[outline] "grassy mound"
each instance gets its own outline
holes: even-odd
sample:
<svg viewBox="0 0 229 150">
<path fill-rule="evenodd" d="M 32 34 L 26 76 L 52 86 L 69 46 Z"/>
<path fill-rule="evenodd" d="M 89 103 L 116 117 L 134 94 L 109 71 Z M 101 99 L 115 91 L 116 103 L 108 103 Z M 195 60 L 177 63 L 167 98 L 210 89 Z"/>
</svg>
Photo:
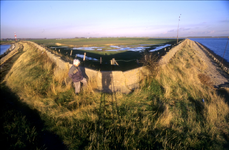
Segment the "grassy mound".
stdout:
<svg viewBox="0 0 229 150">
<path fill-rule="evenodd" d="M 200 75 L 207 66 L 198 56 L 198 52 L 194 49 L 190 43 L 185 45 L 175 56 L 167 66 L 159 67 L 156 70 L 152 62 L 147 63 L 148 67 L 158 72 L 157 74 L 154 73 L 143 81 L 141 88 L 128 95 L 117 93 L 110 94 L 100 93 L 94 93 L 92 90 L 92 83 L 89 83 L 89 89 L 76 96 L 71 84 L 66 79 L 68 71 L 67 70 L 54 73 L 56 66 L 48 57 L 45 53 L 38 50 L 31 45 L 23 42 L 24 49 L 20 57 L 14 63 L 1 84 L 7 87 L 19 97 L 18 101 L 25 103 L 30 108 L 37 111 L 44 123 L 43 129 L 56 134 L 69 149 L 225 149 L 229 140 L 229 107 L 223 96 L 218 96 L 216 92 L 210 85 L 202 84 Z M 12 132 L 6 132 L 6 127 L 12 127 L 14 123 L 5 121 L 3 133 L 11 139 Z M 18 133 L 17 139 L 20 140 L 22 133 Z M 15 142 L 11 142 L 11 145 L 17 146 Z M 23 130 L 21 125 L 16 127 Z M 33 136 L 32 131 L 27 134 Z M 4 86 L 2 86 L 0 90 L 4 90 Z"/>
</svg>

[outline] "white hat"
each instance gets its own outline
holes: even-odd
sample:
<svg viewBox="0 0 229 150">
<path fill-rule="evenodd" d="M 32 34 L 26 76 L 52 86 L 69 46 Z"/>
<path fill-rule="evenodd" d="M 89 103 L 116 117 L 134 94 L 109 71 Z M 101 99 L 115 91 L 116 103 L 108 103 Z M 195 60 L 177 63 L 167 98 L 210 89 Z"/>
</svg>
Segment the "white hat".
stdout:
<svg viewBox="0 0 229 150">
<path fill-rule="evenodd" d="M 73 62 L 74 65 L 79 65 L 80 63 L 81 62 L 77 59 L 74 59 Z"/>
</svg>

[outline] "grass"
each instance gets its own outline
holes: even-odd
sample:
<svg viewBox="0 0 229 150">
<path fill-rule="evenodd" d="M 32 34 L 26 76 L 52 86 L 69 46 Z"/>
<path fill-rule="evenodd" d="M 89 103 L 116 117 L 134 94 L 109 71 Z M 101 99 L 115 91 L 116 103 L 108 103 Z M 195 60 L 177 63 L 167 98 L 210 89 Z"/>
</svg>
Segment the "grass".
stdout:
<svg viewBox="0 0 229 150">
<path fill-rule="evenodd" d="M 114 67 L 113 70 L 125 71 L 136 68 L 144 64 L 138 62 L 144 55 L 148 53 L 148 50 L 153 49 L 159 45 L 168 43 L 172 45 L 176 43 L 176 39 L 160 39 L 138 38 L 91 38 L 89 39 L 69 39 L 57 40 L 53 39 L 39 40 L 31 40 L 37 43 L 47 47 L 49 50 L 58 55 L 63 59 L 71 63 L 75 57 L 77 53 L 83 55 L 86 51 L 86 56 L 95 58 L 99 61 L 87 60 L 84 62 L 84 66 L 96 70 L 105 70 L 103 71 L 111 70 L 110 63 L 110 59 L 115 58 L 119 65 Z M 145 52 L 122 51 L 104 51 L 111 45 L 119 45 L 131 47 L 135 46 L 140 44 L 150 44 Z M 72 47 L 81 47 L 83 46 L 89 46 L 104 47 L 103 51 L 91 50 L 73 50 Z M 167 52 L 163 49 L 159 51 L 153 52 L 154 55 L 158 55 L 160 57 L 162 56 Z M 100 64 L 100 57 L 102 57 L 102 64 Z M 82 58 L 76 57 L 79 59 L 82 61 Z M 52 49 L 53 46 L 55 46 L 55 49 Z M 58 41 L 57 46 L 56 45 L 56 41 Z M 70 55 L 72 50 L 72 53 L 72 57 Z M 112 42 L 114 44 L 108 44 Z M 76 44 L 73 46 L 70 44 Z M 59 44 L 62 43 L 62 46 Z"/>
<path fill-rule="evenodd" d="M 0 88 L 1 98 L 1 115 L 0 120 L 2 124 L 1 127 L 1 144 L 4 145 L 5 149 L 45 149 L 45 148 L 42 142 L 42 138 L 38 132 L 39 128 L 38 130 L 31 121 L 21 110 L 23 107 L 23 111 L 27 110 L 28 108 L 26 109 L 24 104 L 22 104 L 18 96 L 9 89 L 5 84 L 1 84 Z M 20 56 L 20 55 L 24 53 L 20 49 L 14 56 L 14 57 L 9 58 L 5 64 L 1 66 L 1 83 L 2 81 L 4 76 L 6 75 L 13 64 Z M 35 116 L 34 114 L 33 117 Z"/>
<path fill-rule="evenodd" d="M 23 45 L 19 44 L 16 43 L 15 46 L 14 50 L 10 51 L 6 56 L 5 54 L 1 55 L 0 60 L 1 58 L 0 65 L 1 65 L 5 62 L 10 58 L 16 54 L 17 54 L 19 50 L 20 52 L 23 48 Z"/>
<path fill-rule="evenodd" d="M 8 44 L 13 44 L 17 42 L 14 40 L 10 40 L 12 41 L 0 41 L 0 45 L 2 45 L 5 44 L 3 45 Z"/>
<path fill-rule="evenodd" d="M 202 77 L 203 72 L 207 66 L 198 56 L 198 52 L 192 48 L 192 43 L 186 44 L 175 56 L 166 67 L 154 67 L 153 57 L 149 57 L 149 61 L 144 63 L 153 70 L 152 75 L 143 80 L 141 84 L 141 88 L 128 95 L 117 93 L 110 94 L 93 92 L 93 83 L 89 83 L 89 89 L 76 96 L 70 81 L 67 80 L 67 69 L 54 74 L 55 64 L 48 58 L 46 54 L 41 52 L 30 44 L 23 42 L 24 49 L 20 56 L 15 61 L 11 68 L 7 73 L 1 85 L 6 85 L 1 90 L 7 87 L 19 97 L 18 101 L 25 103 L 29 108 L 38 112 L 40 117 L 44 122 L 42 129 L 48 131 L 57 135 L 68 149 L 227 149 L 229 138 L 229 105 L 225 102 L 225 98 L 217 94 L 217 92 L 206 84 L 202 84 L 198 75 Z M 30 129 L 26 136 L 36 137 L 33 127 L 24 121 L 28 125 Z M 9 136 L 15 135 L 13 130 L 5 134 Z M 6 121 L 2 121 L 11 128 L 14 126 Z M 24 130 L 22 126 L 16 126 L 17 129 Z M 14 142 L 11 146 L 17 146 Z M 10 118 L 15 118 L 12 114 Z"/>
<path fill-rule="evenodd" d="M 59 45 L 64 46 L 75 47 L 88 46 L 86 47 L 94 46 L 98 46 L 98 47 L 110 45 L 129 45 L 148 44 L 160 44 L 170 42 L 175 40 L 173 39 L 159 39 L 141 38 L 91 38 L 87 39 L 83 38 L 77 38 L 73 39 L 48 39 L 30 40 L 36 43 L 41 44 L 47 46 L 54 46 Z"/>
</svg>

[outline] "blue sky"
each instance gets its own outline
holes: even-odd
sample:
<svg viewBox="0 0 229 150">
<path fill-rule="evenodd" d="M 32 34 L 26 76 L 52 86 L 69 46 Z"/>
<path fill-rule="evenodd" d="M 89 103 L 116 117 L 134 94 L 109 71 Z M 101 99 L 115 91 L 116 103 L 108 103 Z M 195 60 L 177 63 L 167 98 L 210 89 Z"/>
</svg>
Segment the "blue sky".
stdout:
<svg viewBox="0 0 229 150">
<path fill-rule="evenodd" d="M 179 36 L 185 37 L 188 36 L 229 36 L 229 1 L 173 1 L 111 1 L 64 1 L 1 1 L 1 38 L 14 38 L 14 32 L 16 32 L 18 38 L 63 38 L 86 37 L 118 37 L 122 36 L 131 37 L 176 37 L 177 35 L 178 20 L 180 13 L 181 15 L 179 25 Z"/>
</svg>

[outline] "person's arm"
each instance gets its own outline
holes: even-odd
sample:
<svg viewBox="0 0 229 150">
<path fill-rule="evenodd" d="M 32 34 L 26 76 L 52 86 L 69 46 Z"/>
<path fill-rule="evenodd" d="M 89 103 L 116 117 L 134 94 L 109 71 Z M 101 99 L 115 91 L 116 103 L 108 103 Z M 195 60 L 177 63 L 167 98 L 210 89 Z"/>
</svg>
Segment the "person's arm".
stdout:
<svg viewBox="0 0 229 150">
<path fill-rule="evenodd" d="M 69 73 L 68 74 L 71 79 L 74 78 L 72 77 L 74 73 L 73 72 L 73 67 L 72 66 L 69 70 Z"/>
</svg>

